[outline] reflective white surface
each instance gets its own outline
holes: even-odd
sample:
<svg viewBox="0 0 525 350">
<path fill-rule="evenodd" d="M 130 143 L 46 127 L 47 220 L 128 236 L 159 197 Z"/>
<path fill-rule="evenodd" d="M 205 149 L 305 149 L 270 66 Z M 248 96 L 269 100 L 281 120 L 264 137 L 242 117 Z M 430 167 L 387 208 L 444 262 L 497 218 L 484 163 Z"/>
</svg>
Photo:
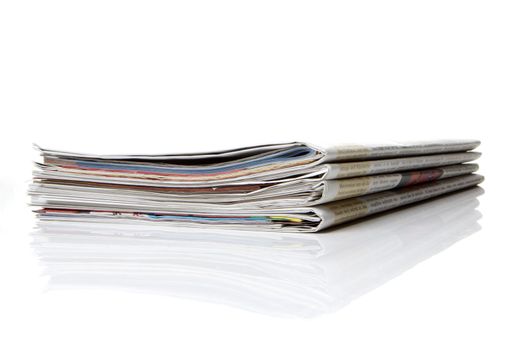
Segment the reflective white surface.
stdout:
<svg viewBox="0 0 525 350">
<path fill-rule="evenodd" d="M 121 225 L 41 222 L 33 237 L 32 246 L 44 269 L 50 291 L 62 288 L 115 288 L 196 299 L 229 305 L 252 311 L 279 316 L 313 317 L 340 309 L 354 299 L 381 285 L 422 261 L 478 231 L 481 214 L 476 209 L 479 203 L 477 198 L 483 191 L 478 187 L 396 212 L 340 227 L 323 234 L 287 234 L 256 232 L 236 232 L 205 230 L 191 230 L 148 225 L 125 226 Z"/>
</svg>

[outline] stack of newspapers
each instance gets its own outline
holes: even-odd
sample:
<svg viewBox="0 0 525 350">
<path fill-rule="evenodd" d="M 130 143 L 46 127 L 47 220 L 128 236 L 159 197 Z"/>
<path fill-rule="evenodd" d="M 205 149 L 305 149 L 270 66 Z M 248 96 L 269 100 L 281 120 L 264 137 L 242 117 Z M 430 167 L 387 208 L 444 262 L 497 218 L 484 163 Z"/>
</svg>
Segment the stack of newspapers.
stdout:
<svg viewBox="0 0 525 350">
<path fill-rule="evenodd" d="M 473 163 L 481 154 L 473 151 L 480 141 L 464 140 L 443 141 L 357 145 L 352 144 L 323 148 L 300 142 L 256 146 L 216 152 L 187 154 L 113 155 L 80 154 L 38 148 L 43 160 L 37 163 L 30 188 L 31 204 L 38 207 L 36 211 L 41 220 L 82 222 L 141 223 L 196 227 L 208 227 L 224 229 L 270 230 L 297 232 L 316 232 L 332 226 L 477 185 L 483 181 L 483 176 L 473 174 L 479 167 Z"/>
</svg>

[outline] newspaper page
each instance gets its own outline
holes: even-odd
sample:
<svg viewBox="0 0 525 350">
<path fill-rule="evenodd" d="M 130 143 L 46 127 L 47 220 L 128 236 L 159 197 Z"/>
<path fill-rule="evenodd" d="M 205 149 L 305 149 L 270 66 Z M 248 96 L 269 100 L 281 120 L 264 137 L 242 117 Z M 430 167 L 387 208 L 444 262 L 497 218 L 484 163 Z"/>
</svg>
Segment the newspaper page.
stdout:
<svg viewBox="0 0 525 350">
<path fill-rule="evenodd" d="M 382 158 L 390 158 L 398 156 L 412 156 L 416 155 L 458 152 L 472 150 L 481 144 L 476 140 L 438 140 L 436 141 L 402 142 L 373 144 L 345 144 L 326 147 L 313 145 L 303 142 L 293 142 L 251 146 L 234 149 L 208 152 L 194 153 L 133 154 L 121 155 L 106 155 L 74 152 L 46 149 L 35 144 L 34 147 L 44 156 L 66 158 L 109 160 L 161 161 L 171 160 L 174 164 L 178 161 L 193 165 L 200 164 L 220 163 L 258 157 L 263 155 L 280 154 L 291 150 L 304 149 L 310 149 L 315 160 L 321 158 L 322 163 L 352 160 Z"/>
<path fill-rule="evenodd" d="M 427 154 L 433 154 L 457 152 L 471 150 L 479 146 L 480 142 L 476 140 L 444 140 L 440 141 L 433 141 L 394 143 L 386 144 L 364 145 L 338 145 L 324 149 L 325 155 L 322 162 L 339 162 L 349 160 L 369 159 L 392 158 L 402 156 L 413 156 Z"/>
<path fill-rule="evenodd" d="M 330 180 L 333 179 L 348 178 L 367 175 L 409 170 L 435 167 L 474 161 L 480 157 L 482 153 L 474 152 L 462 152 L 456 153 L 409 157 L 364 161 L 325 164 L 326 172 L 324 179 Z"/>
</svg>

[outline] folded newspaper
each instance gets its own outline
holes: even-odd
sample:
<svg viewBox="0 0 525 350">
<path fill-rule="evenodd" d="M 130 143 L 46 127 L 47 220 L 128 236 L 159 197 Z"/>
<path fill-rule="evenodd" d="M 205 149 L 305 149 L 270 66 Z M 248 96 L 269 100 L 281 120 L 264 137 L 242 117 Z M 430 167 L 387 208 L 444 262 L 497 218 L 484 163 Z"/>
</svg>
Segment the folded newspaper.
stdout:
<svg viewBox="0 0 525 350">
<path fill-rule="evenodd" d="M 80 221 L 143 221 L 184 226 L 200 226 L 256 230 L 273 230 L 303 232 L 315 232 L 334 225 L 479 184 L 483 180 L 483 176 L 471 174 L 479 169 L 476 164 L 467 163 L 478 159 L 481 153 L 471 152 L 479 145 L 478 141 L 453 140 L 447 141 L 369 145 L 344 145 L 327 148 L 322 148 L 299 142 L 250 147 L 211 153 L 145 155 L 102 155 L 71 153 L 38 148 L 44 162 L 37 163 L 30 191 L 32 204 L 42 208 L 36 211 L 42 220 Z"/>
</svg>

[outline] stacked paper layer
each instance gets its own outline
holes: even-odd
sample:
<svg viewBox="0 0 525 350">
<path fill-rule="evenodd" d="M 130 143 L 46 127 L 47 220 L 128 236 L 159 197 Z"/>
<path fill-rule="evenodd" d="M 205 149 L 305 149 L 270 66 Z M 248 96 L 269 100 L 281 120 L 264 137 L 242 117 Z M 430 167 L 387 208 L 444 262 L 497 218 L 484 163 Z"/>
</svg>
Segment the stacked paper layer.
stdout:
<svg viewBox="0 0 525 350">
<path fill-rule="evenodd" d="M 244 229 L 315 232 L 327 227 L 393 208 L 477 185 L 484 179 L 480 176 L 471 174 L 479 168 L 470 162 L 476 160 L 481 154 L 471 151 L 479 145 L 478 141 L 453 140 L 446 141 L 372 145 L 345 145 L 327 148 L 322 148 L 299 142 L 259 146 L 209 153 L 187 154 L 133 155 L 104 155 L 82 154 L 39 149 L 44 162 L 37 163 L 30 191 L 33 205 L 41 207 L 37 212 L 43 220 L 110 222 L 146 221 L 185 226 L 205 226 Z"/>
</svg>

